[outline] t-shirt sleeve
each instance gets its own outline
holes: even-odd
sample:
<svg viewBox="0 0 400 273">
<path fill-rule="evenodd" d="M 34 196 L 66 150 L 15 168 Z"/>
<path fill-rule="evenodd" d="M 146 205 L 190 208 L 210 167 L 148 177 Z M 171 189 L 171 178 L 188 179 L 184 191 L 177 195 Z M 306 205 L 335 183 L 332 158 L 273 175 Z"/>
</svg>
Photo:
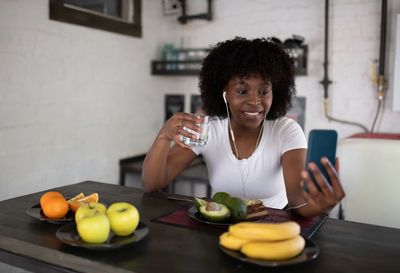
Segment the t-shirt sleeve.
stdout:
<svg viewBox="0 0 400 273">
<path fill-rule="evenodd" d="M 281 148 L 281 154 L 283 154 L 288 151 L 296 149 L 307 149 L 307 142 L 303 131 L 299 124 L 293 120 L 289 118 L 285 118 L 279 132 Z"/>
</svg>

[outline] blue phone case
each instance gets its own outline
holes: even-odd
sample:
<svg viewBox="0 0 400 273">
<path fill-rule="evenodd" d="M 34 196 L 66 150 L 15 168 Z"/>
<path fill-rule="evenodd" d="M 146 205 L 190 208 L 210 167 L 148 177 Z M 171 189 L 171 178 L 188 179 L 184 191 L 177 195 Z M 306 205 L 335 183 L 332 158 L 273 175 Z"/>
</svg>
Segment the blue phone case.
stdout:
<svg viewBox="0 0 400 273">
<path fill-rule="evenodd" d="M 314 179 L 314 178 L 308 168 L 308 162 L 314 162 L 318 167 L 329 183 L 331 183 L 327 174 L 325 170 L 320 161 L 321 157 L 327 157 L 332 164 L 334 165 L 336 157 L 336 152 L 338 133 L 334 130 L 311 130 L 309 134 L 308 145 L 307 157 L 306 162 L 306 169 L 310 174 L 312 179 L 320 191 L 320 188 Z M 308 190 L 304 183 L 304 188 L 307 192 Z"/>
</svg>

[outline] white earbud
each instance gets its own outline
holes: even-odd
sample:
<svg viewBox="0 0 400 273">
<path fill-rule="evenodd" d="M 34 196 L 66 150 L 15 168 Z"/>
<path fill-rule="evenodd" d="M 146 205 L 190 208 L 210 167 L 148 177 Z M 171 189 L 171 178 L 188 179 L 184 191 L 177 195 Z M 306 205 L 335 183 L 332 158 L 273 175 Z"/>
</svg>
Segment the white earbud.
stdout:
<svg viewBox="0 0 400 273">
<path fill-rule="evenodd" d="M 223 98 L 226 105 L 227 103 L 226 96 L 226 92 L 227 91 L 223 92 Z"/>
</svg>

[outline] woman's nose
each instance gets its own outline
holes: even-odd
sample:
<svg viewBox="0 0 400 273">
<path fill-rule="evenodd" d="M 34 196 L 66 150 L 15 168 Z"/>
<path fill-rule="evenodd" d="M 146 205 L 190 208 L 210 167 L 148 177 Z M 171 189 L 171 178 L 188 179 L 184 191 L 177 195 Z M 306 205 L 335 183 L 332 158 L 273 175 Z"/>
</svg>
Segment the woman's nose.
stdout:
<svg viewBox="0 0 400 273">
<path fill-rule="evenodd" d="M 257 92 L 250 92 L 249 95 L 247 102 L 247 103 L 252 104 L 260 104 L 261 102 L 261 100 Z"/>
</svg>

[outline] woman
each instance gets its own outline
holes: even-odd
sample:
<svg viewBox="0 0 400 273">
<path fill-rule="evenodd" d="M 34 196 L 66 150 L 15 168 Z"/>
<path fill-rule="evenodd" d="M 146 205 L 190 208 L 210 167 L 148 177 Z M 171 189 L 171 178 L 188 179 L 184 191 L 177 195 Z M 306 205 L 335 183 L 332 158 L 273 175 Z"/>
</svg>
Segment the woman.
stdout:
<svg viewBox="0 0 400 273">
<path fill-rule="evenodd" d="M 149 151 L 143 164 L 142 183 L 144 190 L 153 191 L 165 187 L 187 167 L 197 155 L 201 154 L 207 166 L 211 186 L 214 192 L 223 191 L 244 199 L 261 199 L 266 207 L 282 208 L 286 207 L 303 216 L 313 216 L 329 212 L 345 195 L 337 173 L 339 161 L 336 161 L 336 170 L 326 158 L 322 158 L 321 162 L 328 174 L 332 185 L 328 183 L 314 163 L 310 163 L 309 168 L 322 191 L 317 189 L 305 167 L 307 148 L 306 139 L 300 127 L 295 121 L 284 117 L 291 104 L 291 100 L 295 93 L 294 82 L 294 66 L 289 57 L 281 47 L 265 39 L 249 40 L 237 37 L 217 44 L 204 60 L 199 77 L 200 81 L 199 85 L 205 113 L 212 117 L 209 132 L 208 144 L 204 147 L 188 147 L 180 139 L 181 135 L 191 138 L 196 136 L 183 129 L 184 126 L 195 131 L 201 131 L 195 124 L 201 122 L 195 116 L 185 113 L 175 113 L 163 126 Z M 303 185 L 307 185 L 308 191 L 303 190 Z M 172 140 L 176 144 L 170 148 Z"/>
</svg>

